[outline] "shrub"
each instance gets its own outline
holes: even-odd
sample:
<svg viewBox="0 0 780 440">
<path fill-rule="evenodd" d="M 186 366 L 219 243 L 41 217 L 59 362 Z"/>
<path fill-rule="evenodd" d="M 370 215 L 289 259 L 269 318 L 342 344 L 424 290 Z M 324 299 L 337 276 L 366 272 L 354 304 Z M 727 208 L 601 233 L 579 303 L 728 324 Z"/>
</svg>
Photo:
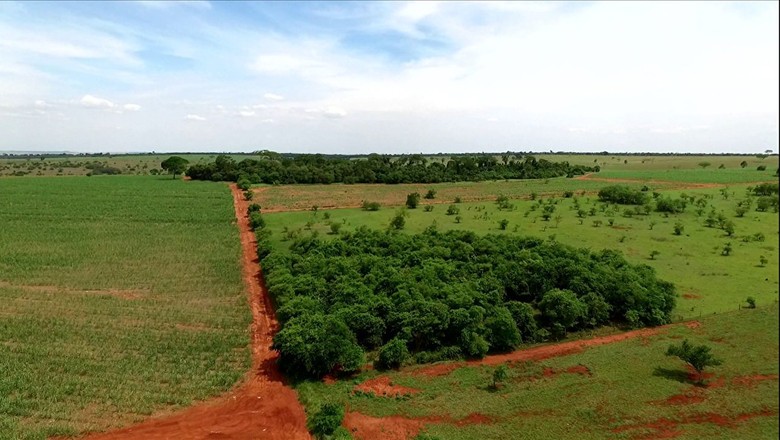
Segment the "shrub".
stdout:
<svg viewBox="0 0 780 440">
<path fill-rule="evenodd" d="M 250 228 L 254 230 L 261 229 L 265 227 L 266 225 L 265 221 L 263 217 L 259 211 L 249 213 L 249 220 Z"/>
<path fill-rule="evenodd" d="M 380 208 L 380 204 L 377 202 L 373 202 L 363 201 L 361 206 L 364 211 L 378 211 Z"/>
<path fill-rule="evenodd" d="M 698 374 L 698 378 L 697 382 L 701 382 L 703 378 L 701 374 L 706 367 L 711 366 L 717 366 L 723 364 L 720 360 L 715 358 L 711 353 L 711 347 L 704 345 L 694 346 L 686 339 L 679 345 L 670 345 L 666 352 L 666 356 L 676 356 L 691 366 Z"/>
<path fill-rule="evenodd" d="M 330 224 L 330 228 L 331 234 L 335 234 L 334 235 L 338 234 L 342 226 L 342 223 L 336 222 L 331 222 Z"/>
<path fill-rule="evenodd" d="M 757 167 L 757 171 L 765 171 L 766 169 L 766 165 L 760 165 Z"/>
<path fill-rule="evenodd" d="M 256 203 L 253 203 L 249 205 L 248 209 L 248 213 L 259 212 L 261 211 L 261 207 L 260 205 Z"/>
<path fill-rule="evenodd" d="M 564 191 L 563 196 L 565 198 L 569 198 L 573 197 L 574 193 L 574 191 L 568 190 L 566 191 Z"/>
<path fill-rule="evenodd" d="M 460 208 L 456 206 L 450 204 L 446 212 L 446 215 L 456 215 L 460 213 Z"/>
<path fill-rule="evenodd" d="M 240 190 L 245 191 L 249 190 L 251 187 L 251 183 L 247 178 L 243 177 L 241 177 L 237 182 L 237 186 Z"/>
<path fill-rule="evenodd" d="M 656 201 L 656 212 L 675 213 L 683 213 L 688 203 L 684 199 L 680 198 L 676 199 L 672 199 L 668 197 L 659 197 Z"/>
<path fill-rule="evenodd" d="M 508 225 L 509 221 L 505 219 L 501 219 L 503 220 L 499 221 L 499 229 L 502 230 L 506 230 L 506 229 Z"/>
<path fill-rule="evenodd" d="M 406 203 L 406 206 L 411 209 L 415 209 L 418 205 L 420 200 L 420 194 L 416 192 L 412 193 L 407 195 Z"/>
<path fill-rule="evenodd" d="M 747 297 L 746 301 L 748 305 L 748 309 L 749 308 L 753 309 L 756 308 L 756 303 L 754 298 L 750 296 L 748 297 Z"/>
<path fill-rule="evenodd" d="M 249 201 L 253 199 L 253 192 L 250 190 L 246 190 L 248 191 L 244 191 L 243 195 L 245 200 Z"/>
<path fill-rule="evenodd" d="M 458 204 L 461 203 L 461 198 L 460 196 L 456 196 L 454 199 L 454 203 Z"/>
<path fill-rule="evenodd" d="M 676 222 L 674 225 L 674 235 L 678 235 L 678 236 L 682 234 L 684 230 L 684 225 L 680 222 Z"/>
<path fill-rule="evenodd" d="M 506 381 L 509 375 L 508 373 L 509 371 L 506 365 L 502 364 L 494 369 L 492 376 L 492 380 L 491 387 L 496 390 L 504 381 Z"/>
<path fill-rule="evenodd" d="M 425 199 L 435 199 L 435 198 L 437 191 L 434 189 L 430 189 L 426 192 L 425 197 Z"/>
<path fill-rule="evenodd" d="M 405 226 L 405 213 L 401 212 L 398 212 L 392 219 L 390 223 L 390 228 L 396 230 L 400 230 L 404 228 Z"/>
<path fill-rule="evenodd" d="M 635 190 L 623 185 L 612 185 L 601 189 L 598 194 L 600 201 L 620 204 L 641 205 L 648 201 L 648 197 L 644 192 Z"/>
<path fill-rule="evenodd" d="M 310 432 L 318 439 L 323 439 L 332 434 L 339 428 L 343 421 L 345 409 L 340 405 L 333 403 L 326 403 L 321 406 L 319 411 L 309 418 L 307 425 Z"/>
<path fill-rule="evenodd" d="M 380 349 L 378 358 L 375 363 L 376 368 L 381 369 L 399 368 L 410 356 L 406 341 L 399 338 L 395 338 L 391 340 Z"/>
<path fill-rule="evenodd" d="M 433 211 L 434 207 L 433 205 L 427 205 L 423 207 L 424 212 L 429 212 Z"/>
</svg>

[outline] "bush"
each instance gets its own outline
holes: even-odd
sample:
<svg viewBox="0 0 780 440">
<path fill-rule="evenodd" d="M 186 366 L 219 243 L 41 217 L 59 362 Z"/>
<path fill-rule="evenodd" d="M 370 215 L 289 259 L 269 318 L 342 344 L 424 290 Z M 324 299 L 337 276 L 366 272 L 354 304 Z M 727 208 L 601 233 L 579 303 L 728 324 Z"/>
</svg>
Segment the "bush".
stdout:
<svg viewBox="0 0 780 440">
<path fill-rule="evenodd" d="M 757 171 L 765 171 L 767 167 L 765 166 L 767 165 L 760 165 L 757 167 Z"/>
<path fill-rule="evenodd" d="M 405 213 L 401 212 L 399 212 L 392 218 L 390 224 L 390 228 L 396 230 L 400 230 L 404 228 L 405 226 Z"/>
<path fill-rule="evenodd" d="M 249 205 L 248 210 L 248 214 L 255 212 L 259 212 L 261 211 L 261 207 L 260 205 L 256 203 L 253 203 Z"/>
<path fill-rule="evenodd" d="M 266 225 L 265 221 L 263 217 L 259 211 L 249 213 L 249 221 L 250 227 L 252 230 L 263 229 Z"/>
<path fill-rule="evenodd" d="M 343 406 L 333 403 L 324 403 L 321 407 L 319 411 L 309 418 L 307 425 L 310 432 L 318 439 L 322 439 L 333 434 L 342 424 L 345 412 Z"/>
<path fill-rule="evenodd" d="M 247 178 L 243 177 L 237 181 L 237 186 L 240 190 L 245 191 L 249 190 L 251 187 L 251 183 Z"/>
<path fill-rule="evenodd" d="M 406 204 L 407 208 L 413 209 L 417 208 L 418 205 L 420 200 L 420 194 L 416 192 L 407 195 Z"/>
<path fill-rule="evenodd" d="M 252 200 L 254 195 L 252 191 L 250 190 L 246 190 L 248 191 L 244 191 L 243 195 L 245 200 L 248 201 Z"/>
<path fill-rule="evenodd" d="M 427 205 L 423 207 L 424 212 L 429 212 L 433 211 L 434 207 L 433 205 Z"/>
<path fill-rule="evenodd" d="M 681 235 L 684 230 L 684 225 L 680 222 L 676 222 L 674 225 L 674 235 Z"/>
<path fill-rule="evenodd" d="M 644 192 L 635 190 L 623 185 L 612 185 L 601 189 L 598 194 L 599 199 L 603 202 L 615 203 L 619 204 L 642 205 L 648 201 L 648 197 Z"/>
<path fill-rule="evenodd" d="M 395 369 L 400 367 L 410 356 L 406 341 L 398 338 L 395 338 L 380 348 L 377 361 L 375 363 L 375 367 L 378 369 Z"/>
<path fill-rule="evenodd" d="M 330 228 L 331 234 L 337 235 L 339 232 L 342 226 L 342 223 L 337 222 L 333 222 L 331 223 L 330 224 Z"/>
<path fill-rule="evenodd" d="M 676 199 L 672 199 L 668 197 L 660 197 L 656 199 L 656 212 L 677 213 L 683 213 L 688 203 L 684 199 L 680 198 Z"/>
<path fill-rule="evenodd" d="M 754 298 L 749 296 L 750 297 L 747 297 L 746 301 L 748 305 L 748 309 L 749 308 L 753 309 L 756 308 L 756 303 Z"/>
<path fill-rule="evenodd" d="M 506 229 L 508 225 L 509 221 L 505 219 L 503 219 L 499 221 L 499 229 L 502 230 L 506 230 Z"/>
<path fill-rule="evenodd" d="M 363 201 L 362 204 L 362 209 L 365 211 L 378 211 L 380 208 L 380 204 L 377 202 L 373 202 Z"/>
<path fill-rule="evenodd" d="M 429 189 L 426 193 L 425 195 L 425 199 L 430 199 L 428 200 L 435 199 L 435 198 L 437 191 L 434 189 Z"/>
<path fill-rule="evenodd" d="M 676 356 L 691 366 L 699 375 L 697 382 L 701 382 L 703 378 L 701 374 L 706 367 L 711 366 L 717 366 L 723 364 L 720 360 L 715 358 L 711 353 L 711 347 L 704 345 L 694 346 L 686 338 L 679 346 L 675 345 L 670 345 L 666 353 L 667 356 Z"/>
<path fill-rule="evenodd" d="M 460 208 L 456 206 L 450 204 L 446 212 L 446 215 L 456 215 L 460 213 Z"/>
</svg>

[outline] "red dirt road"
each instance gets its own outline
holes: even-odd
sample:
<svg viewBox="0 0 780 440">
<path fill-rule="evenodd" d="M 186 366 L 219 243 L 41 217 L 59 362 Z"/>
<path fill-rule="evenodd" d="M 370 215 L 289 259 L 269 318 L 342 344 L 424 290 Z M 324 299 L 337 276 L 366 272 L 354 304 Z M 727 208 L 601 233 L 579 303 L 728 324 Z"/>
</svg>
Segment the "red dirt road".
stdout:
<svg viewBox="0 0 780 440">
<path fill-rule="evenodd" d="M 185 440 L 192 439 L 228 439 L 299 440 L 311 438 L 307 431 L 305 414 L 294 390 L 286 386 L 276 364 L 278 353 L 271 349 L 272 338 L 278 328 L 270 300 L 266 294 L 256 251 L 256 239 L 250 228 L 246 214 L 248 206 L 236 184 L 231 184 L 236 216 L 241 239 L 243 275 L 253 319 L 251 330 L 253 366 L 243 384 L 225 395 L 184 410 L 171 416 L 160 418 L 153 418 L 138 425 L 112 432 L 87 436 L 87 440 L 146 440 L 169 439 Z"/>
</svg>

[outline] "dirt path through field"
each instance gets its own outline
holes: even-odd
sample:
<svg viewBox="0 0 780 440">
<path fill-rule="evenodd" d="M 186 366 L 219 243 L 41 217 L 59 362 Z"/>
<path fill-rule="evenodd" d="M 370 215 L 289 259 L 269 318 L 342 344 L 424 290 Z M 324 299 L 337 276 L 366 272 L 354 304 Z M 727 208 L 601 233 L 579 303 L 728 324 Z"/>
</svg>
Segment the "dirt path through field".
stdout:
<svg viewBox="0 0 780 440">
<path fill-rule="evenodd" d="M 235 184 L 231 184 L 236 216 L 241 239 L 243 276 L 252 313 L 252 354 L 253 366 L 243 385 L 221 397 L 199 404 L 168 417 L 153 418 L 138 425 L 112 432 L 87 436 L 87 440 L 150 440 L 175 439 L 179 440 L 196 439 L 232 439 L 294 440 L 311 438 L 307 431 L 305 413 L 297 398 L 297 393 L 286 385 L 276 365 L 277 353 L 271 349 L 272 339 L 278 327 L 269 298 L 266 293 L 256 252 L 256 239 L 250 228 L 246 213 L 248 204 Z"/>
</svg>

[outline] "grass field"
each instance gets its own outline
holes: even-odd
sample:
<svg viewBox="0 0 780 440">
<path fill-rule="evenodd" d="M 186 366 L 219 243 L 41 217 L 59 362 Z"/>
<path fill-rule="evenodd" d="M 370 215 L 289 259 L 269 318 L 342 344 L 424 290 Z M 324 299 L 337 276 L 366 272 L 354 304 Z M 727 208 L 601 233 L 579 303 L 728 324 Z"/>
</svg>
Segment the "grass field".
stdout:
<svg viewBox="0 0 780 440">
<path fill-rule="evenodd" d="M 470 366 L 443 369 L 436 375 L 425 374 L 431 368 L 413 368 L 398 372 L 382 373 L 373 371 L 331 384 L 308 382 L 298 384 L 301 401 L 314 409 L 324 402 L 340 402 L 348 408 L 347 424 L 360 439 L 371 433 L 387 439 L 404 438 L 397 434 L 399 427 L 407 427 L 407 433 L 420 429 L 439 439 L 545 439 L 558 438 L 603 439 L 671 438 L 688 439 L 770 439 L 778 436 L 778 309 L 776 305 L 768 305 L 757 309 L 736 311 L 701 318 L 699 327 L 676 326 L 654 335 L 588 348 L 583 351 L 533 362 L 509 363 L 509 378 L 497 391 L 489 387 L 494 366 Z M 710 345 L 724 364 L 709 371 L 714 374 L 706 387 L 696 386 L 689 380 L 683 362 L 663 355 L 670 344 L 680 342 L 681 338 Z M 387 375 L 391 384 L 410 388 L 403 397 L 386 397 L 354 392 L 355 385 Z M 385 423 L 373 417 L 393 417 Z"/>
<path fill-rule="evenodd" d="M 121 426 L 161 412 L 172 411 L 228 389 L 241 378 L 249 365 L 248 330 L 250 319 L 240 274 L 238 241 L 231 196 L 226 184 L 174 181 L 165 177 L 120 177 L 20 178 L 0 179 L 0 401 L 0 438 L 36 439 Z"/>
</svg>

